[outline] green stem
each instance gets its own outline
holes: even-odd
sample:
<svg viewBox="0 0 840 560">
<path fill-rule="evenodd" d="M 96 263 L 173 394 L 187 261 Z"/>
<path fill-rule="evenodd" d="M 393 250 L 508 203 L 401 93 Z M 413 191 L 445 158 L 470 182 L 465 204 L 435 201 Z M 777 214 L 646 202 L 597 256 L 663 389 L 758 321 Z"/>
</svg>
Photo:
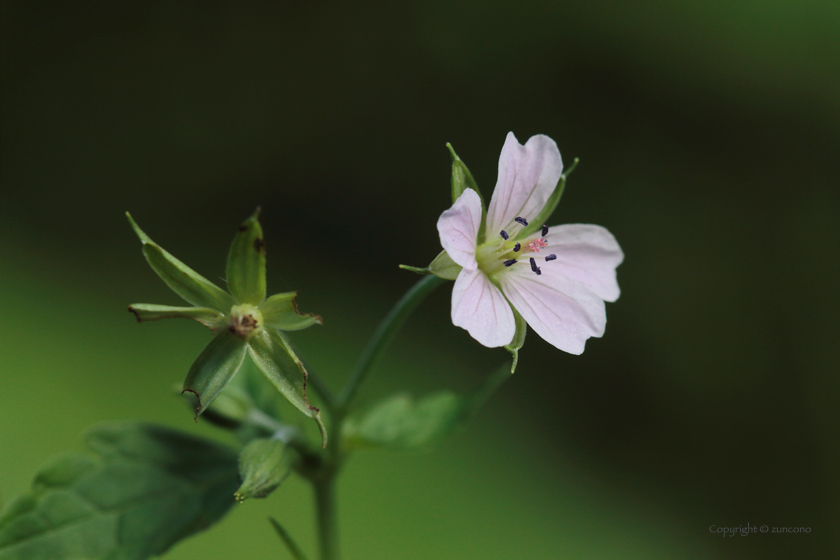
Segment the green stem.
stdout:
<svg viewBox="0 0 840 560">
<path fill-rule="evenodd" d="M 325 477 L 314 482 L 314 488 L 316 503 L 320 556 L 321 560 L 338 560 L 340 556 L 338 544 L 338 534 L 335 497 L 335 475 L 331 473 Z"/>
<path fill-rule="evenodd" d="M 380 324 L 373 336 L 364 350 L 356 367 L 350 379 L 339 398 L 340 403 L 345 411 L 354 398 L 361 384 L 380 359 L 391 342 L 408 317 L 427 295 L 446 281 L 434 275 L 428 275 L 415 284 L 397 303 Z"/>
</svg>

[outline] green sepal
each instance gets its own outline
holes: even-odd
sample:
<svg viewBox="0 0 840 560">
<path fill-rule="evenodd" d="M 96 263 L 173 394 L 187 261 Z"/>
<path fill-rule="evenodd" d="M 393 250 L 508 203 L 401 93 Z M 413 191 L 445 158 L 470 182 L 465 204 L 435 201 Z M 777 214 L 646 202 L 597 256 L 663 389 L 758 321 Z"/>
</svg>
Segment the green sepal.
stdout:
<svg viewBox="0 0 840 560">
<path fill-rule="evenodd" d="M 88 430 L 85 440 L 92 453 L 57 456 L 37 473 L 30 493 L 6 505 L 0 513 L 0 557 L 4 560 L 57 560 L 75 558 L 93 560 L 142 560 L 163 554 L 175 543 L 218 522 L 235 502 L 231 496 L 239 484 L 236 453 L 228 447 L 161 427 L 137 423 L 110 423 Z"/>
<path fill-rule="evenodd" d="M 183 391 L 188 391 L 196 396 L 199 402 L 196 411 L 196 420 L 210 405 L 230 381 L 239 369 L 244 359 L 248 345 L 244 339 L 235 335 L 228 330 L 224 330 L 218 334 L 211 340 L 191 366 L 183 385 Z"/>
<path fill-rule="evenodd" d="M 249 442 L 242 450 L 239 457 L 239 471 L 243 482 L 234 495 L 237 500 L 241 502 L 249 498 L 265 498 L 279 486 L 289 474 L 291 469 L 289 457 L 285 449 L 285 445 L 281 440 L 270 438 L 258 438 Z"/>
<path fill-rule="evenodd" d="M 481 201 L 482 211 L 482 215 L 478 235 L 478 240 L 483 241 L 485 233 L 485 229 L 486 205 L 482 194 L 475 180 L 466 165 L 455 152 L 451 144 L 447 143 L 446 145 L 450 152 L 452 160 L 451 185 L 452 203 L 454 204 L 464 191 L 469 188 L 474 190 L 478 195 Z"/>
<path fill-rule="evenodd" d="M 474 414 L 502 381 L 510 377 L 507 364 L 494 371 L 478 390 L 464 396 L 450 391 L 442 391 L 416 400 L 405 394 L 394 395 L 379 402 L 366 412 L 349 418 L 344 425 L 343 432 L 347 448 L 379 448 L 391 450 L 405 450 L 426 448 L 440 441 L 451 434 Z"/>
<path fill-rule="evenodd" d="M 253 215 L 243 222 L 231 246 L 227 262 L 226 273 L 228 288 L 238 303 L 259 306 L 266 298 L 266 277 L 265 246 L 262 229 L 258 219 L 261 208 L 257 208 Z"/>
<path fill-rule="evenodd" d="M 527 323 L 513 306 L 510 307 L 514 315 L 516 330 L 512 341 L 504 347 L 512 354 L 512 361 L 510 373 L 513 374 L 518 363 L 518 352 L 524 344 L 525 338 L 527 331 Z"/>
<path fill-rule="evenodd" d="M 314 325 L 321 325 L 323 322 L 321 317 L 313 314 L 306 314 L 300 313 L 294 300 L 298 292 L 288 292 L 273 295 L 264 301 L 259 307 L 266 325 L 284 331 L 295 331 L 304 329 Z"/>
<path fill-rule="evenodd" d="M 542 228 L 543 225 L 547 224 L 560 201 L 565 189 L 567 177 L 574 171 L 579 162 L 579 158 L 575 158 L 571 166 L 560 178 L 556 187 L 548 199 L 543 208 L 535 218 L 529 221 L 529 225 L 522 229 L 516 236 L 517 239 L 523 239 L 529 236 L 534 232 Z"/>
<path fill-rule="evenodd" d="M 444 249 L 426 268 L 415 267 L 404 265 L 399 265 L 399 268 L 422 275 L 432 274 L 446 280 L 455 280 L 462 269 L 462 267 L 453 261 Z"/>
<path fill-rule="evenodd" d="M 326 428 L 320 416 L 320 410 L 310 404 L 307 395 L 307 384 L 308 374 L 301 360 L 297 357 L 286 339 L 277 331 L 272 328 L 265 328 L 258 334 L 252 337 L 249 342 L 249 352 L 255 364 L 275 387 L 284 395 L 289 402 L 307 416 L 315 420 L 321 433 L 322 441 L 322 446 L 326 447 L 327 439 Z"/>
<path fill-rule="evenodd" d="M 138 322 L 175 318 L 185 318 L 195 320 L 213 330 L 217 330 L 225 325 L 225 315 L 217 310 L 211 308 L 193 307 L 178 307 L 150 304 L 133 304 L 128 307 L 129 311 L 134 314 Z"/>
<path fill-rule="evenodd" d="M 294 560 L 306 560 L 306 557 L 301 548 L 296 543 L 286 529 L 277 521 L 273 517 L 269 517 L 269 521 L 277 534 L 287 547 Z"/>
<path fill-rule="evenodd" d="M 125 214 L 143 245 L 143 253 L 151 267 L 166 284 L 177 294 L 189 303 L 198 307 L 209 307 L 227 313 L 235 303 L 232 296 L 211 282 L 188 267 L 151 240 L 139 227 L 134 221 L 130 214 Z"/>
<path fill-rule="evenodd" d="M 446 251 L 444 250 L 430 263 L 429 268 L 431 273 L 441 278 L 448 280 L 455 280 L 461 272 L 462 267 L 453 261 Z"/>
<path fill-rule="evenodd" d="M 467 188 L 473 189 L 479 196 L 482 202 L 482 207 L 484 207 L 484 199 L 476 182 L 466 165 L 456 153 L 450 142 L 446 144 L 452 159 L 451 186 L 452 203 L 454 204 Z"/>
<path fill-rule="evenodd" d="M 408 265 L 399 265 L 399 268 L 405 270 L 421 275 L 426 275 L 431 274 L 429 267 L 415 267 Z"/>
</svg>

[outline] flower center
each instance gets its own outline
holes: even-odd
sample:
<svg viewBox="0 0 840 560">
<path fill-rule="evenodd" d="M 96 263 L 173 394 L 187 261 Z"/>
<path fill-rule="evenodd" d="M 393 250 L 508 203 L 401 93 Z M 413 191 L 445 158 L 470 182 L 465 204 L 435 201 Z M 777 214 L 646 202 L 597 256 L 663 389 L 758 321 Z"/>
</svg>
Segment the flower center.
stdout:
<svg viewBox="0 0 840 560">
<path fill-rule="evenodd" d="M 242 304 L 233 306 L 230 313 L 230 319 L 229 328 L 231 332 L 238 336 L 247 340 L 257 333 L 262 329 L 263 319 L 262 315 L 256 307 L 248 304 Z"/>
<path fill-rule="evenodd" d="M 518 263 L 527 262 L 534 273 L 540 275 L 542 270 L 537 264 L 535 254 L 539 254 L 541 249 L 548 247 L 548 243 L 545 237 L 548 232 L 548 227 L 543 225 L 538 235 L 532 238 L 516 241 L 517 233 L 528 224 L 526 218 L 518 217 L 514 220 L 518 224 L 510 233 L 502 230 L 497 238 L 491 237 L 476 249 L 476 259 L 481 270 L 491 277 L 504 271 Z M 556 255 L 550 254 L 544 257 L 544 261 L 551 261 L 556 259 Z"/>
</svg>

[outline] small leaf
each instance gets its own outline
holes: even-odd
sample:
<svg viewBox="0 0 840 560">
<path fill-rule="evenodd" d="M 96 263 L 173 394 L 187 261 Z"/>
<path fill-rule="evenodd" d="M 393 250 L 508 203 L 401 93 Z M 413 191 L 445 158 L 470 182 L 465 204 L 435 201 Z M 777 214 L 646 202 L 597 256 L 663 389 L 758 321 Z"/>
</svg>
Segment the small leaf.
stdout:
<svg viewBox="0 0 840 560">
<path fill-rule="evenodd" d="M 215 336 L 201 353 L 192 365 L 184 382 L 183 391 L 188 391 L 194 394 L 199 401 L 196 411 L 196 418 L 207 408 L 230 381 L 239 369 L 245 357 L 247 346 L 246 341 L 226 329 Z"/>
<path fill-rule="evenodd" d="M 159 427 L 135 423 L 120 423 L 100 426 L 88 432 L 86 439 L 89 446 L 96 454 L 75 454 L 54 459 L 36 475 L 32 492 L 7 505 L 0 513 L 0 559 L 5 560 L 61 560 L 83 558 L 90 560 L 142 560 L 162 554 L 178 541 L 206 528 L 220 519 L 235 502 L 230 496 L 239 484 L 235 452 L 225 446 Z"/>
<path fill-rule="evenodd" d="M 188 267 L 152 241 L 137 225 L 127 212 L 129 221 L 143 244 L 143 252 L 149 264 L 162 280 L 177 294 L 192 305 L 199 307 L 209 307 L 227 313 L 235 303 L 233 297 L 211 282 Z"/>
<path fill-rule="evenodd" d="M 231 246 L 227 262 L 227 268 L 226 272 L 228 287 L 231 293 L 240 304 L 249 304 L 257 306 L 266 298 L 265 247 L 262 228 L 258 220 L 260 210 L 258 207 L 254 214 L 243 222 Z"/>
<path fill-rule="evenodd" d="M 443 391 L 415 400 L 404 394 L 393 395 L 378 403 L 365 413 L 351 417 L 344 424 L 343 432 L 348 448 L 379 448 L 391 450 L 403 450 L 429 447 L 450 435 L 470 418 L 503 381 L 511 376 L 505 364 L 493 372 L 477 391 L 464 395 L 458 395 L 450 391 Z"/>
<path fill-rule="evenodd" d="M 326 447 L 327 437 L 326 428 L 321 419 L 319 409 L 310 404 L 307 395 L 307 381 L 308 375 L 304 366 L 295 354 L 286 340 L 280 333 L 271 328 L 266 328 L 257 335 L 251 338 L 249 342 L 249 352 L 256 365 L 279 391 L 285 396 L 288 401 L 306 415 L 316 421 L 322 436 L 322 445 Z"/>
<path fill-rule="evenodd" d="M 246 445 L 240 454 L 239 461 L 239 470 L 243 483 L 234 495 L 241 502 L 249 498 L 265 498 L 279 486 L 290 473 L 290 461 L 283 442 L 276 439 L 264 438 L 259 438 L 253 440 Z"/>
<path fill-rule="evenodd" d="M 268 518 L 275 531 L 287 547 L 294 560 L 306 560 L 306 557 L 298 545 L 294 541 L 284 527 L 272 517 Z"/>
<path fill-rule="evenodd" d="M 455 280 L 462 269 L 462 267 L 453 261 L 446 251 L 444 250 L 433 260 L 429 266 L 430 273 L 447 280 Z"/>
<path fill-rule="evenodd" d="M 515 320 L 516 332 L 511 342 L 504 347 L 512 354 L 512 363 L 510 373 L 513 374 L 518 363 L 518 352 L 524 344 L 525 338 L 527 331 L 527 323 L 518 311 L 511 305 Z"/>
<path fill-rule="evenodd" d="M 321 317 L 313 314 L 306 314 L 300 313 L 294 300 L 298 292 L 288 292 L 273 295 L 260 305 L 259 309 L 263 316 L 264 321 L 267 325 L 283 331 L 295 331 L 307 328 L 316 324 L 321 325 L 322 321 Z"/>
<path fill-rule="evenodd" d="M 377 447 L 391 449 L 406 449 L 424 447 L 450 434 L 459 422 L 465 409 L 465 401 L 453 393 L 447 391 L 431 395 L 417 401 L 404 394 L 393 396 L 379 403 L 359 421 L 350 420 L 346 423 L 344 432 L 349 447 Z"/>
<path fill-rule="evenodd" d="M 224 324 L 225 315 L 217 310 L 211 308 L 193 307 L 176 307 L 163 305 L 147 304 L 133 304 L 127 309 L 136 316 L 138 322 L 149 321 L 153 321 L 172 318 L 186 318 L 195 320 L 199 322 L 213 330 L 221 328 Z"/>
<path fill-rule="evenodd" d="M 579 162 L 579 158 L 575 158 L 571 167 L 561 176 L 555 189 L 549 197 L 545 205 L 538 215 L 524 228 L 516 235 L 517 239 L 524 239 L 539 229 L 548 222 L 557 207 L 564 192 L 567 178 L 574 170 Z"/>
</svg>

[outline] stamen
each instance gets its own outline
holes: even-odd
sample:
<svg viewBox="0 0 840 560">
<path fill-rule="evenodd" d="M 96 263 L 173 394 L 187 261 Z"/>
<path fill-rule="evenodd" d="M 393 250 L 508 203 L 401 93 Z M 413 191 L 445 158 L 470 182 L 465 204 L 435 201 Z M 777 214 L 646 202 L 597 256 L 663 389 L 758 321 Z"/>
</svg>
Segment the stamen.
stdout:
<svg viewBox="0 0 840 560">
<path fill-rule="evenodd" d="M 523 226 L 527 226 L 528 224 L 527 220 L 524 218 L 520 217 L 516 217 L 515 220 L 515 221 Z"/>
<path fill-rule="evenodd" d="M 545 257 L 546 262 L 547 261 L 552 261 L 556 259 L 557 258 L 555 254 L 551 254 Z"/>
<path fill-rule="evenodd" d="M 518 261 L 515 259 L 512 259 L 504 261 L 504 265 L 507 267 L 509 267 L 516 263 Z"/>
<path fill-rule="evenodd" d="M 520 250 L 521 246 L 519 242 L 517 242 L 514 247 L 513 250 L 514 252 L 518 252 Z"/>
<path fill-rule="evenodd" d="M 538 275 L 542 274 L 541 273 L 540 269 L 536 264 L 535 260 L 532 256 L 530 259 L 531 270 Z"/>
<path fill-rule="evenodd" d="M 548 227 L 547 225 L 543 225 L 542 228 L 542 237 L 544 237 L 547 235 L 548 231 Z"/>
<path fill-rule="evenodd" d="M 508 240 L 509 236 L 506 231 L 502 230 L 500 233 L 501 237 L 505 240 Z"/>
</svg>

